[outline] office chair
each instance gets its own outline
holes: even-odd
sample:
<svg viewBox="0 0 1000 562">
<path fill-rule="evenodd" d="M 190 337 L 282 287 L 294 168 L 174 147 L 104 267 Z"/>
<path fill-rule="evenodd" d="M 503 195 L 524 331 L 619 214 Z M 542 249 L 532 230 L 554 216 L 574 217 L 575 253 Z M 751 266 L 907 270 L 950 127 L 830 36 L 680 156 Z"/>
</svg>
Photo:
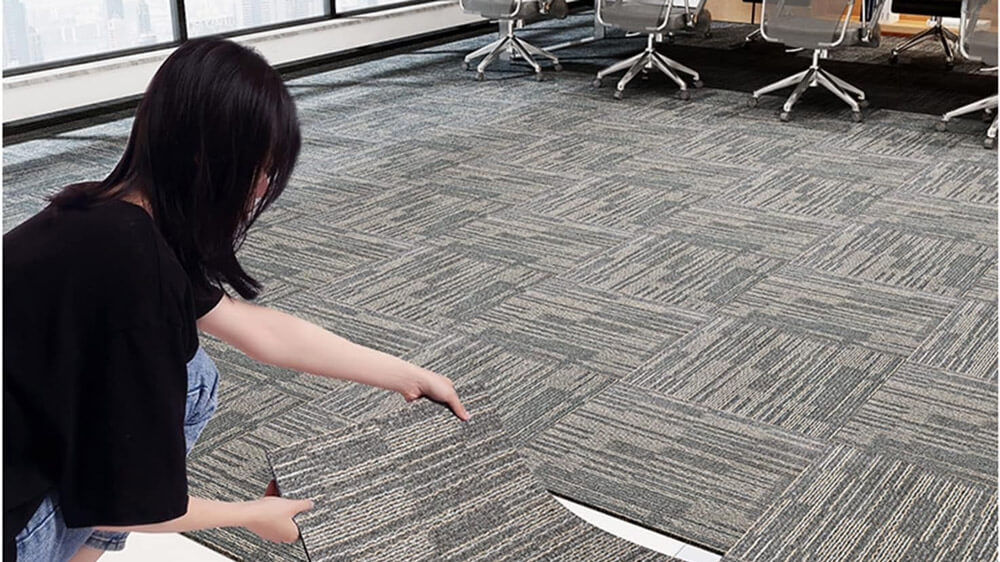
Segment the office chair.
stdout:
<svg viewBox="0 0 1000 562">
<path fill-rule="evenodd" d="M 896 13 L 914 14 L 931 16 L 931 27 L 911 37 L 891 50 L 889 62 L 896 65 L 900 53 L 927 39 L 939 39 L 944 51 L 946 68 L 950 70 L 954 65 L 954 50 L 950 42 L 958 42 L 958 38 L 953 32 L 942 25 L 942 17 L 960 17 L 961 13 L 962 0 L 892 0 L 892 11 Z"/>
<path fill-rule="evenodd" d="M 467 55 L 464 60 L 464 69 L 469 71 L 471 61 L 479 56 L 486 55 L 477 67 L 476 81 L 483 81 L 485 69 L 506 49 L 511 49 L 527 62 L 533 69 L 537 80 L 542 81 L 541 66 L 533 59 L 532 54 L 539 55 L 552 61 L 554 70 L 558 71 L 562 69 L 557 57 L 546 51 L 523 40 L 514 34 L 514 22 L 539 16 L 538 0 L 458 0 L 461 7 L 466 13 L 477 13 L 490 20 L 498 20 L 505 24 L 505 33 L 503 37 Z"/>
<path fill-rule="evenodd" d="M 998 0 L 964 0 L 962 4 L 959 47 L 961 53 L 966 59 L 980 60 L 990 67 L 984 70 L 995 70 L 998 63 Z M 936 127 L 942 131 L 946 130 L 948 122 L 955 117 L 985 109 L 987 119 L 991 112 L 995 113 L 998 105 L 998 96 L 994 95 L 950 111 L 944 114 Z M 997 120 L 995 114 L 983 145 L 988 148 L 996 147 L 997 127 Z"/>
<path fill-rule="evenodd" d="M 756 107 L 761 95 L 797 84 L 782 108 L 779 119 L 787 121 L 794 104 L 809 87 L 823 86 L 851 107 L 853 120 L 859 123 L 862 119 L 861 108 L 867 106 L 864 92 L 820 67 L 819 60 L 826 57 L 828 50 L 840 46 L 844 40 L 854 0 L 763 0 L 761 17 L 761 34 L 768 41 L 782 42 L 787 46 L 813 50 L 812 63 L 808 69 L 754 91 L 748 103 L 752 107 Z M 859 98 L 856 102 L 850 94 L 855 94 Z"/>
<path fill-rule="evenodd" d="M 649 69 L 656 68 L 676 83 L 679 88 L 678 96 L 684 100 L 691 99 L 686 82 L 673 71 L 675 70 L 691 75 L 695 87 L 702 87 L 699 74 L 690 68 L 661 54 L 655 50 L 654 41 L 662 38 L 665 33 L 685 29 L 691 29 L 702 10 L 705 0 L 698 0 L 697 6 L 693 10 L 686 2 L 684 8 L 674 9 L 672 0 L 598 0 L 596 15 L 599 24 L 647 35 L 647 46 L 644 51 L 630 58 L 612 65 L 598 72 L 593 83 L 594 88 L 602 87 L 602 78 L 612 73 L 628 68 L 627 73 L 618 81 L 614 95 L 615 99 L 621 99 L 626 85 L 641 72 L 645 74 Z"/>
</svg>

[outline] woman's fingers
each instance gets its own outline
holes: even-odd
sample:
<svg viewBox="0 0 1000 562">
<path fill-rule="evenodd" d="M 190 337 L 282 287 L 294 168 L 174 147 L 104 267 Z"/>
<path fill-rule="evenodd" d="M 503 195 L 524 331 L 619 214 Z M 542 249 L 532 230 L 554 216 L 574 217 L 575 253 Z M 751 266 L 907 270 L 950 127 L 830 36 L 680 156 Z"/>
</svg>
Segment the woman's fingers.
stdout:
<svg viewBox="0 0 1000 562">
<path fill-rule="evenodd" d="M 449 406 L 452 410 L 461 420 L 466 421 L 470 418 L 470 416 L 460 401 L 458 395 L 453 391 L 448 401 Z"/>
</svg>

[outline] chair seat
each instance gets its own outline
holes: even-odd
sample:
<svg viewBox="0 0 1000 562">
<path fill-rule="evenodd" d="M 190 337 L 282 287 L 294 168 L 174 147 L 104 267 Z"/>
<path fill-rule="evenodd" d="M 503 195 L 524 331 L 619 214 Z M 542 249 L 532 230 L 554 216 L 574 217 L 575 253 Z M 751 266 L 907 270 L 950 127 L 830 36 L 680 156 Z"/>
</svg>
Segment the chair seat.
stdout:
<svg viewBox="0 0 1000 562">
<path fill-rule="evenodd" d="M 980 31 L 972 34 L 967 46 L 970 55 L 982 59 L 984 63 L 990 66 L 996 66 L 998 63 L 998 34 L 994 31 Z"/>
<path fill-rule="evenodd" d="M 512 0 L 466 0 L 464 3 L 466 12 L 473 13 L 477 13 L 483 17 L 489 19 L 499 19 L 503 18 L 518 19 L 528 19 L 539 15 L 537 0 L 523 0 L 517 14 L 510 16 L 516 2 Z"/>
<path fill-rule="evenodd" d="M 779 18 L 768 18 L 765 27 L 766 36 L 779 41 L 790 47 L 799 47 L 809 49 L 825 48 L 822 44 L 829 44 L 839 38 L 840 22 L 829 20 L 822 20 L 813 18 L 784 16 Z"/>
<path fill-rule="evenodd" d="M 602 18 L 609 24 L 617 28 L 632 32 L 651 32 L 662 23 L 662 18 L 666 9 L 663 2 L 654 2 L 635 0 L 627 0 L 620 2 L 607 3 L 602 10 Z M 684 27 L 684 7 L 672 6 L 670 16 L 670 21 L 664 30 L 675 30 Z M 692 9 L 696 3 L 692 0 Z"/>
</svg>

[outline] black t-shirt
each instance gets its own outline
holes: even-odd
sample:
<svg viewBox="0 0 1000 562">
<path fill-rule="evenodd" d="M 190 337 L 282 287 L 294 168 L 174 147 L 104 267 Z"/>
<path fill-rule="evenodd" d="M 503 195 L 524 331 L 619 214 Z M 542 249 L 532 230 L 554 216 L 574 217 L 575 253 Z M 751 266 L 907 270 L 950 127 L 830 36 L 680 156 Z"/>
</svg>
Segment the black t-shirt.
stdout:
<svg viewBox="0 0 1000 562">
<path fill-rule="evenodd" d="M 150 216 L 140 207 L 121 200 L 113 200 L 85 209 L 59 209 L 52 204 L 3 236 L 3 284 L 4 560 L 13 559 L 14 539 L 45 495 L 55 490 L 68 527 L 147 524 L 183 516 L 187 509 L 184 422 L 187 381 L 186 366 L 198 347 L 196 319 L 211 310 L 224 294 L 220 288 L 195 289 Z"/>
</svg>

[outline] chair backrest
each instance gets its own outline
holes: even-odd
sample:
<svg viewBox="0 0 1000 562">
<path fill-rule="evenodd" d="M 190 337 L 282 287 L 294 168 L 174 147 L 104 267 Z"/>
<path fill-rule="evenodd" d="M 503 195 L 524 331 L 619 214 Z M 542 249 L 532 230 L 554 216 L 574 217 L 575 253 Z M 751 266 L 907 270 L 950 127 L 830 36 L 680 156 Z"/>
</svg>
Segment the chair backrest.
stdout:
<svg viewBox="0 0 1000 562">
<path fill-rule="evenodd" d="M 762 9 L 761 30 L 766 39 L 780 41 L 790 46 L 812 49 L 823 49 L 835 47 L 841 43 L 846 32 L 846 27 L 854 4 L 854 0 L 764 0 Z"/>
<path fill-rule="evenodd" d="M 523 15 L 528 5 L 537 6 L 537 0 L 490 0 L 460 0 L 460 5 L 463 11 L 470 13 L 476 13 L 485 18 L 492 19 L 509 19 Z"/>
<path fill-rule="evenodd" d="M 980 60 L 991 66 L 995 66 L 999 63 L 997 51 L 998 45 L 998 0 L 964 0 L 961 26 L 961 45 L 963 54 L 968 58 Z"/>
<path fill-rule="evenodd" d="M 705 5 L 705 0 L 598 0 L 597 7 L 599 20 L 604 23 L 628 31 L 652 33 L 676 29 L 681 26 L 685 13 L 696 19 Z"/>
</svg>

